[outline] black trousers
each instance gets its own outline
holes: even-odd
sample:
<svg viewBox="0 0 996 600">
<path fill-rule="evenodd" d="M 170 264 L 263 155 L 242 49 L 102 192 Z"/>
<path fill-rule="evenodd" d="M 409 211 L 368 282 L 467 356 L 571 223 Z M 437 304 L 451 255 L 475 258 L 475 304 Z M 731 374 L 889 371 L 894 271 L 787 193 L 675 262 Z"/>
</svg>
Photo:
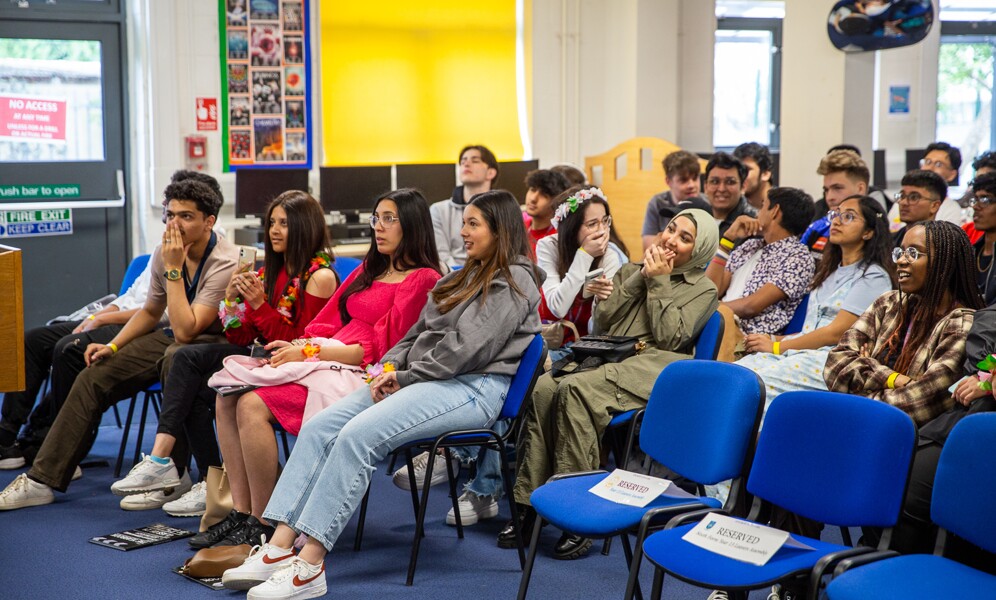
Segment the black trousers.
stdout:
<svg viewBox="0 0 996 600">
<path fill-rule="evenodd" d="M 176 440 L 171 457 L 181 473 L 188 463 L 192 453 L 197 463 L 199 472 L 202 476 L 206 475 L 208 466 L 221 466 L 221 459 L 214 428 L 214 409 L 216 394 L 207 384 L 211 376 L 222 368 L 222 362 L 225 357 L 233 355 L 249 355 L 249 348 L 225 343 L 212 343 L 182 346 L 173 353 L 171 365 L 163 386 L 164 394 L 157 432 L 172 435 Z"/>
<path fill-rule="evenodd" d="M 11 392 L 4 395 L 0 418 L 0 444 L 6 442 L 17 435 L 23 425 L 28 422 L 28 431 L 24 433 L 30 442 L 40 444 L 63 404 L 78 374 L 86 366 L 82 354 L 89 343 L 108 343 L 121 329 L 123 325 L 109 325 L 78 334 L 71 333 L 81 321 L 73 321 L 35 328 L 25 333 L 25 369 L 26 389 L 21 392 Z M 35 400 L 50 371 L 52 376 L 51 385 L 48 392 L 35 408 Z"/>
</svg>

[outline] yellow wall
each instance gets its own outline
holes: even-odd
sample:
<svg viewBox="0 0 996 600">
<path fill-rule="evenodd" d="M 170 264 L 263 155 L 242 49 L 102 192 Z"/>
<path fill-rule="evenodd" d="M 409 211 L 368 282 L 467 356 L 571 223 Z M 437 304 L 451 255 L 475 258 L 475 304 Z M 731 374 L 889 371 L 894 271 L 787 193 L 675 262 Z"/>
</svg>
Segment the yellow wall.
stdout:
<svg viewBox="0 0 996 600">
<path fill-rule="evenodd" d="M 471 3 L 448 0 L 383 0 L 363 2 L 322 2 L 320 39 L 324 165 L 408 162 L 455 162 L 461 146 L 484 143 L 505 161 L 523 158 L 516 94 L 516 27 L 515 0 L 499 0 Z"/>
</svg>

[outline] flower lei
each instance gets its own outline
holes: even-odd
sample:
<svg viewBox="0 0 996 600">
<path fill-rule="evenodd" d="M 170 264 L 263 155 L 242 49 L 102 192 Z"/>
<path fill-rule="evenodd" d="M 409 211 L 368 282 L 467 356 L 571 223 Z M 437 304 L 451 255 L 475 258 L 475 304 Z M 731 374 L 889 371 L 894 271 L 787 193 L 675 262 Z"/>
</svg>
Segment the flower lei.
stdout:
<svg viewBox="0 0 996 600">
<path fill-rule="evenodd" d="M 233 328 L 237 328 L 241 326 L 246 314 L 246 306 L 244 302 L 240 302 L 233 304 L 225 298 L 219 304 L 219 317 L 222 323 L 223 332 Z"/>
<path fill-rule="evenodd" d="M 384 363 L 380 363 L 368 364 L 365 369 L 366 374 L 365 381 L 369 385 L 373 380 L 384 373 L 392 372 L 396 371 L 395 365 L 389 361 Z"/>
<path fill-rule="evenodd" d="M 985 391 L 993 391 L 992 378 L 992 372 L 996 367 L 996 355 L 989 354 L 985 357 L 976 365 L 979 370 L 978 376 L 979 380 L 978 388 Z"/>
<path fill-rule="evenodd" d="M 554 216 L 550 222 L 555 229 L 559 229 L 559 224 L 570 214 L 576 212 L 577 208 L 593 198 L 597 197 L 607 202 L 607 199 L 604 193 L 600 188 L 595 187 L 580 190 L 559 204 L 555 211 Z"/>
<path fill-rule="evenodd" d="M 282 317 L 286 324 L 293 325 L 292 319 L 291 321 L 293 307 L 298 298 L 301 287 L 306 285 L 312 274 L 321 268 L 331 268 L 332 260 L 330 256 L 323 252 L 319 252 L 312 259 L 309 267 L 303 276 L 296 277 L 289 281 L 283 293 L 277 303 L 276 310 Z M 265 277 L 265 273 L 261 269 L 260 274 L 261 282 Z"/>
</svg>

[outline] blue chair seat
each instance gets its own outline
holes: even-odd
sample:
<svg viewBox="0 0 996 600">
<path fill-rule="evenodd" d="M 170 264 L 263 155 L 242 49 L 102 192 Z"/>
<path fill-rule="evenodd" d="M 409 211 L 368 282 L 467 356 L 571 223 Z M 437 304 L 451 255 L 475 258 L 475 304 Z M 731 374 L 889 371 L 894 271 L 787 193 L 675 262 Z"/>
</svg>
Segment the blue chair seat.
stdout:
<svg viewBox="0 0 996 600">
<path fill-rule="evenodd" d="M 757 589 L 776 583 L 795 573 L 807 573 L 821 558 L 830 553 L 849 549 L 848 546 L 833 544 L 802 536 L 792 535 L 794 539 L 815 549 L 807 550 L 783 546 L 763 567 L 728 558 L 711 552 L 683 540 L 683 536 L 697 524 L 690 524 L 658 532 L 648 537 L 644 543 L 644 552 L 649 560 L 669 573 L 688 582 L 724 590 Z"/>
<path fill-rule="evenodd" d="M 947 558 L 931 555 L 907 555 L 869 564 L 847 572 L 848 576 L 834 579 L 827 588 L 827 596 L 832 600 L 840 600 L 893 597 L 912 600 L 946 598 L 996 598 L 996 576 L 979 571 Z"/>
<path fill-rule="evenodd" d="M 638 411 L 639 410 L 634 409 L 629 411 L 624 412 L 615 414 L 609 423 L 608 428 L 612 428 L 617 427 L 629 422 Z"/>
<path fill-rule="evenodd" d="M 604 499 L 587 491 L 605 478 L 609 474 L 594 474 L 551 481 L 534 491 L 529 499 L 534 509 L 557 528 L 590 537 L 608 536 L 638 526 L 643 516 L 651 509 L 687 505 L 690 509 L 705 508 L 720 508 L 721 504 L 713 498 L 675 498 L 661 495 L 644 507 L 627 506 Z M 585 498 L 584 511 L 561 511 L 563 506 L 575 504 L 577 498 Z"/>
</svg>

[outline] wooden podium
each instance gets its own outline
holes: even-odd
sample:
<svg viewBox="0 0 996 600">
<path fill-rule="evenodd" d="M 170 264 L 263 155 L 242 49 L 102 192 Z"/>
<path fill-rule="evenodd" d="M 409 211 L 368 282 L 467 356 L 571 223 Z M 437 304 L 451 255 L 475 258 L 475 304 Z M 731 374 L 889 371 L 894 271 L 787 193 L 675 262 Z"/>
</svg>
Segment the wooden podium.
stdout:
<svg viewBox="0 0 996 600">
<path fill-rule="evenodd" d="M 20 249 L 0 245 L 0 348 L 4 348 L 8 354 L 4 360 L 0 360 L 0 392 L 21 391 L 25 389 L 24 319 L 22 287 L 22 262 Z"/>
</svg>

